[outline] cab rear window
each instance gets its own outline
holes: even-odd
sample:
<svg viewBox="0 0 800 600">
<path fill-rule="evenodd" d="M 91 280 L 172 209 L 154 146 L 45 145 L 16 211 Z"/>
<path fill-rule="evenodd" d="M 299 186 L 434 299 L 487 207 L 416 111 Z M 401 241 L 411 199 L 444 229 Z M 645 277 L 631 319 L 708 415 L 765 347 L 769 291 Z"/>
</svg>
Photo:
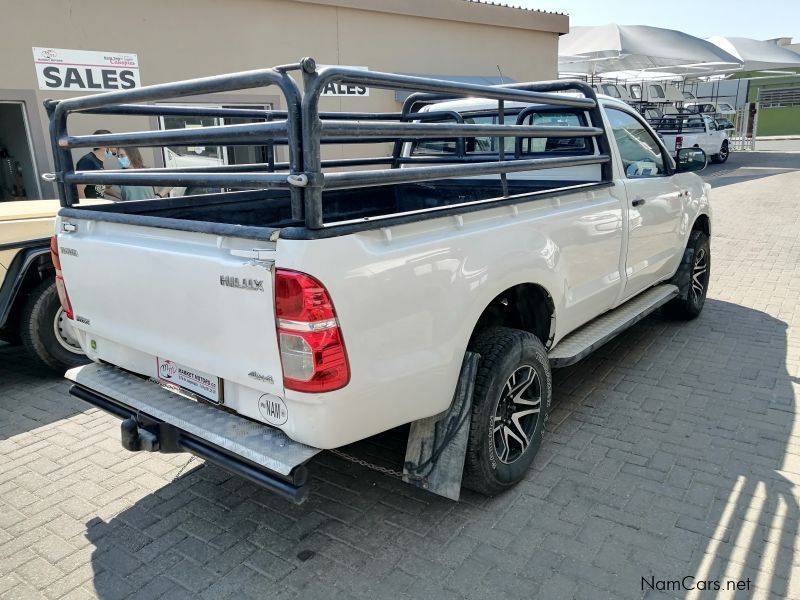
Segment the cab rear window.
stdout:
<svg viewBox="0 0 800 600">
<path fill-rule="evenodd" d="M 592 154 L 593 148 L 590 138 L 578 138 L 553 136 L 544 138 L 521 138 L 520 155 L 565 154 Z M 553 127 L 566 126 L 582 126 L 586 124 L 583 117 L 577 113 L 548 111 L 539 113 L 530 113 L 525 116 L 521 124 Z M 411 156 L 431 156 L 456 155 L 459 150 L 455 139 L 448 140 L 419 140 L 412 143 Z M 465 155 L 498 154 L 498 137 L 465 137 L 463 146 Z M 463 116 L 464 124 L 498 124 L 499 119 L 496 114 Z M 517 138 L 507 137 L 503 139 L 504 153 L 513 157 L 516 151 Z M 505 117 L 505 124 L 516 124 L 517 115 L 508 113 Z"/>
</svg>

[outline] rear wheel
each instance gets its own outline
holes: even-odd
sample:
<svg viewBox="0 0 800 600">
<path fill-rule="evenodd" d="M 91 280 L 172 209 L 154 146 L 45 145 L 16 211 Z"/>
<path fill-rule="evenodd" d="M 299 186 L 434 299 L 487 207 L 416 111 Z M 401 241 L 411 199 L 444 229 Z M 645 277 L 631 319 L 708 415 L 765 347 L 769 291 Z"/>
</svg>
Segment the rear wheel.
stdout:
<svg viewBox="0 0 800 600">
<path fill-rule="evenodd" d="M 729 154 L 729 145 L 727 140 L 722 143 L 719 153 L 711 156 L 711 160 L 713 163 L 720 164 L 724 163 L 728 160 Z"/>
<path fill-rule="evenodd" d="M 54 280 L 47 280 L 42 282 L 31 292 L 23 309 L 20 332 L 23 343 L 29 353 L 46 366 L 57 371 L 62 372 L 72 367 L 84 364 L 88 361 L 81 349 L 71 321 L 64 312 L 60 304 Z"/>
<path fill-rule="evenodd" d="M 486 495 L 494 495 L 513 486 L 523 479 L 541 444 L 552 396 L 552 379 L 546 351 L 537 337 L 524 331 L 502 327 L 492 327 L 479 334 L 472 348 L 481 355 L 473 397 L 472 418 L 463 481 L 465 487 Z"/>
<path fill-rule="evenodd" d="M 710 278 L 711 257 L 710 252 L 710 243 L 708 235 L 700 230 L 693 230 L 690 235 L 689 241 L 685 250 L 683 259 L 676 274 L 670 282 L 680 287 L 680 295 L 663 306 L 663 312 L 667 317 L 680 320 L 688 320 L 696 318 L 701 312 L 705 302 Z"/>
</svg>

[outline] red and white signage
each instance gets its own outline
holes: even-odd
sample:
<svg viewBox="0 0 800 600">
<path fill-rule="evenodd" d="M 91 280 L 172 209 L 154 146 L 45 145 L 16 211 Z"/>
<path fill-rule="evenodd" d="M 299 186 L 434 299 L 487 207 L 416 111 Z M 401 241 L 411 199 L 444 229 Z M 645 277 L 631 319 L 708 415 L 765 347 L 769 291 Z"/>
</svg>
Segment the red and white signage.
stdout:
<svg viewBox="0 0 800 600">
<path fill-rule="evenodd" d="M 33 47 L 34 63 L 40 90 L 63 90 L 80 92 L 120 90 L 141 87 L 137 54 L 111 52 L 91 51 Z"/>
</svg>

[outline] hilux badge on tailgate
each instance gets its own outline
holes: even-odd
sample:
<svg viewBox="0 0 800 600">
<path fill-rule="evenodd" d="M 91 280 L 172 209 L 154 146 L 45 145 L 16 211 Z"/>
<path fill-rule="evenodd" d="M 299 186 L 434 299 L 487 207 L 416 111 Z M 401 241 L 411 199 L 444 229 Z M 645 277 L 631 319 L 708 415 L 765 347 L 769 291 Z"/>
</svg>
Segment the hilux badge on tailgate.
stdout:
<svg viewBox="0 0 800 600">
<path fill-rule="evenodd" d="M 274 382 L 274 378 L 270 375 L 265 375 L 254 370 L 249 373 L 248 372 L 248 376 L 260 381 L 272 384 Z"/>
<path fill-rule="evenodd" d="M 264 292 L 264 280 L 244 278 L 241 279 L 237 277 L 220 275 L 220 285 L 235 288 Z"/>
</svg>

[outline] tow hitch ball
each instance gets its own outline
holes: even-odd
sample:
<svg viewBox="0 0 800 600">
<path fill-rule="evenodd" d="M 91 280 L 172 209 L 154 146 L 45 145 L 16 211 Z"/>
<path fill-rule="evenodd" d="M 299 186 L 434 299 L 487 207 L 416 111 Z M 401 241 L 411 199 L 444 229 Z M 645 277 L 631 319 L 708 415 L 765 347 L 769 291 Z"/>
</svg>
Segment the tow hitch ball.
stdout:
<svg viewBox="0 0 800 600">
<path fill-rule="evenodd" d="M 140 428 L 135 418 L 131 417 L 121 421 L 121 442 L 123 447 L 130 451 L 139 451 L 158 452 L 160 448 L 159 440 L 156 434 L 144 428 Z"/>
</svg>

